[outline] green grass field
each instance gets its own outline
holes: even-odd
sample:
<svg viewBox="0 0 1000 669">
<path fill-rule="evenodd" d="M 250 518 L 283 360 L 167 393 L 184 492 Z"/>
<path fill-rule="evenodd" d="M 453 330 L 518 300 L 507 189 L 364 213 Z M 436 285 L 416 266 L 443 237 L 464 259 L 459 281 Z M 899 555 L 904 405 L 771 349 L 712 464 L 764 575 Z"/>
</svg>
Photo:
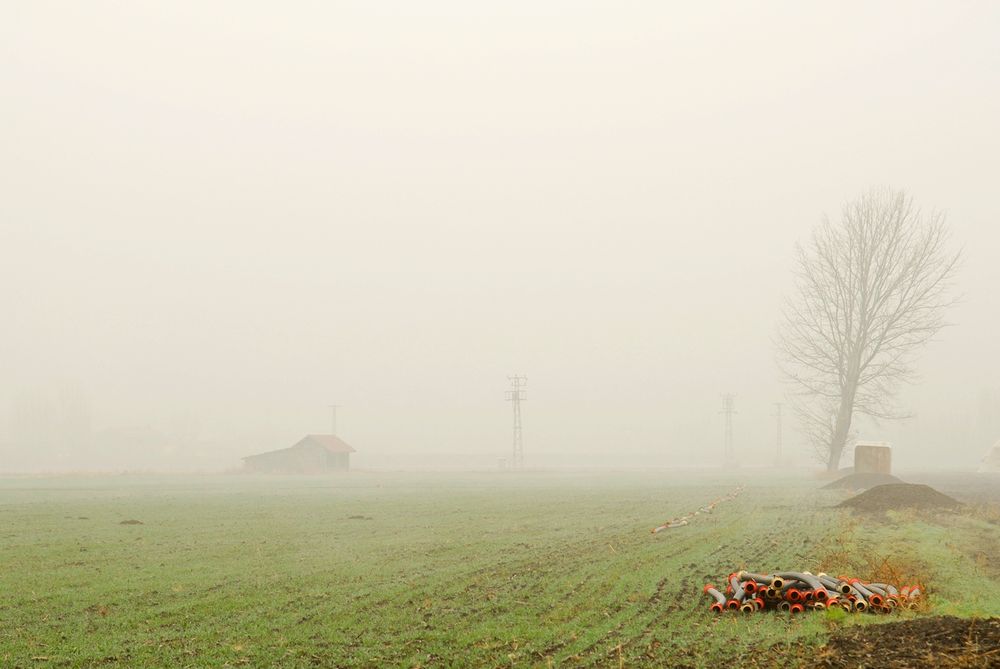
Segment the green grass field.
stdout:
<svg viewBox="0 0 1000 669">
<path fill-rule="evenodd" d="M 1000 526 L 985 513 L 970 512 L 945 518 L 901 515 L 868 522 L 831 508 L 842 495 L 817 492 L 817 482 L 753 478 L 742 495 L 682 528 L 651 535 L 649 529 L 669 517 L 691 511 L 734 488 L 740 479 L 680 474 L 354 474 L 327 478 L 255 478 L 243 476 L 20 478 L 0 480 L 0 667 L 366 666 L 444 667 L 555 666 L 712 666 L 732 661 L 763 666 L 800 662 L 803 648 L 820 644 L 836 626 L 875 623 L 900 616 L 859 616 L 840 622 L 818 612 L 795 617 L 775 614 L 712 616 L 700 588 L 707 580 L 720 583 L 732 569 L 896 570 L 926 581 L 932 611 L 971 616 L 1000 615 Z"/>
</svg>

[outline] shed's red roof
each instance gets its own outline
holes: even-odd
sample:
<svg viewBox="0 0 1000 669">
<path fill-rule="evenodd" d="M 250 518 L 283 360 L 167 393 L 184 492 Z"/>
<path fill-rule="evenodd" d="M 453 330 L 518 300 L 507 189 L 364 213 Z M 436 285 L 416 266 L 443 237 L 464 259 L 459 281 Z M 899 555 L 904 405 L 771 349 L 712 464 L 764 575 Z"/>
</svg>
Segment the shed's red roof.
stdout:
<svg viewBox="0 0 1000 669">
<path fill-rule="evenodd" d="M 319 446 L 330 453 L 349 453 L 356 452 L 355 449 L 335 435 L 313 434 L 306 436 L 290 447 L 264 453 L 244 457 L 243 460 L 265 456 L 288 451 L 305 446 Z"/>
<path fill-rule="evenodd" d="M 338 437 L 331 434 L 309 434 L 294 446 L 300 446 L 307 442 L 311 442 L 319 444 L 331 453 L 349 453 L 356 452 L 355 449 Z"/>
</svg>

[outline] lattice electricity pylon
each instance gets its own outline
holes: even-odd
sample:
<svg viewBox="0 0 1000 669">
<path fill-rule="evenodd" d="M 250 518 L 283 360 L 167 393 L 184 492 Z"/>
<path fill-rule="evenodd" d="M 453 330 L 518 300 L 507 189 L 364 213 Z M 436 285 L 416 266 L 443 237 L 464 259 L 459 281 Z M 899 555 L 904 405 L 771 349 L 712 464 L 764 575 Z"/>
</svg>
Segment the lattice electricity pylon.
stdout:
<svg viewBox="0 0 1000 669">
<path fill-rule="evenodd" d="M 724 448 L 724 457 L 727 464 L 734 462 L 733 431 L 732 416 L 736 413 L 734 401 L 736 396 L 730 392 L 722 396 L 723 402 L 723 409 L 719 412 L 725 415 Z"/>
<path fill-rule="evenodd" d="M 524 460 L 524 449 L 520 402 L 526 399 L 526 391 L 523 389 L 527 381 L 526 375 L 507 376 L 511 383 L 511 390 L 506 391 L 506 401 L 511 402 L 513 410 L 513 444 L 511 466 L 516 469 L 523 468 Z"/>
<path fill-rule="evenodd" d="M 331 424 L 331 435 L 337 436 L 338 427 L 337 422 L 337 409 L 343 405 L 331 404 L 333 405 L 328 405 L 331 410 L 331 417 L 332 419 Z"/>
<path fill-rule="evenodd" d="M 783 404 L 780 402 L 774 402 L 775 410 L 774 416 L 776 419 L 776 447 L 775 464 L 780 466 L 782 458 L 783 436 L 783 429 L 782 410 Z"/>
</svg>

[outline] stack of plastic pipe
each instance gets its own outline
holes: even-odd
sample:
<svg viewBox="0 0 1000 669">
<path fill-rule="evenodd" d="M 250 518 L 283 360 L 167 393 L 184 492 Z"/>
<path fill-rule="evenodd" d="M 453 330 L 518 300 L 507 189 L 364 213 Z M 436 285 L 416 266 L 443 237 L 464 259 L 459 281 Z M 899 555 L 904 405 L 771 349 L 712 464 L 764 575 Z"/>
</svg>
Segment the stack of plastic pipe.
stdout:
<svg viewBox="0 0 1000 669">
<path fill-rule="evenodd" d="M 702 591 L 713 599 L 710 610 L 719 614 L 727 610 L 749 613 L 771 609 L 797 614 L 805 611 L 838 607 L 850 612 L 890 613 L 895 609 L 914 608 L 922 594 L 920 586 L 914 585 L 899 587 L 887 583 L 871 582 L 844 576 L 834 577 L 824 573 L 813 574 L 807 571 L 781 571 L 763 574 L 741 571 L 729 575 L 722 590 L 708 583 Z"/>
</svg>

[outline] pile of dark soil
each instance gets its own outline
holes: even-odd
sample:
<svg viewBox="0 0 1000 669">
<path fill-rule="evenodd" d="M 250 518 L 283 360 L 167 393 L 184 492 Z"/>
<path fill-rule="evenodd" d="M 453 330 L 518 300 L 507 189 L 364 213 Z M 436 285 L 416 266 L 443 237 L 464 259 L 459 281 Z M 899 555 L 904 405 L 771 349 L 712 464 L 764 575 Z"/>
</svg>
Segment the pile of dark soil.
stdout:
<svg viewBox="0 0 1000 669">
<path fill-rule="evenodd" d="M 814 666 L 834 669 L 864 667 L 910 668 L 942 667 L 983 668 L 1000 666 L 1000 618 L 974 620 L 946 616 L 921 618 L 900 622 L 847 628 L 833 636 L 819 652 Z"/>
<path fill-rule="evenodd" d="M 843 502 L 838 506 L 870 512 L 881 512 L 898 509 L 952 509 L 962 506 L 960 502 L 935 490 L 929 486 L 916 484 L 896 483 L 898 484 L 879 485 Z"/>
<path fill-rule="evenodd" d="M 824 489 L 866 490 L 879 485 L 904 483 L 903 481 L 892 475 L 875 473 L 852 473 L 823 486 Z"/>
</svg>

